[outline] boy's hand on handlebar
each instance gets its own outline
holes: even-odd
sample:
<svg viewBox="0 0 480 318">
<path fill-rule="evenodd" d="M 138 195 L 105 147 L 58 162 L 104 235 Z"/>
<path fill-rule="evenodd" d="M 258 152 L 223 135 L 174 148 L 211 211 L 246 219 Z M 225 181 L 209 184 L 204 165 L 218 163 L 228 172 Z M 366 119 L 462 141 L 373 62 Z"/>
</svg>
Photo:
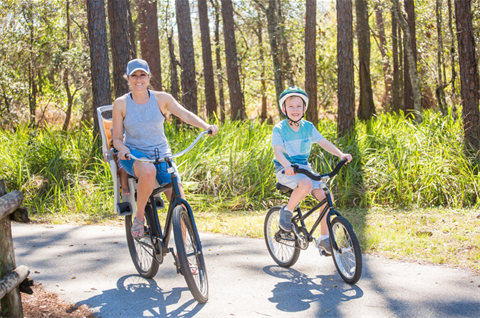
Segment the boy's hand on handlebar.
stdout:
<svg viewBox="0 0 480 318">
<path fill-rule="evenodd" d="M 340 157 L 341 161 L 343 160 L 347 160 L 347 164 L 348 163 L 352 160 L 352 155 L 350 154 L 344 154 Z"/>
<path fill-rule="evenodd" d="M 216 134 L 219 130 L 218 126 L 216 125 L 209 125 L 206 130 L 210 131 L 209 135 L 212 136 Z"/>
<path fill-rule="evenodd" d="M 296 175 L 296 173 L 294 169 L 294 167 L 287 167 L 289 168 L 285 168 L 285 175 L 290 175 L 288 176 L 295 175 Z"/>
</svg>

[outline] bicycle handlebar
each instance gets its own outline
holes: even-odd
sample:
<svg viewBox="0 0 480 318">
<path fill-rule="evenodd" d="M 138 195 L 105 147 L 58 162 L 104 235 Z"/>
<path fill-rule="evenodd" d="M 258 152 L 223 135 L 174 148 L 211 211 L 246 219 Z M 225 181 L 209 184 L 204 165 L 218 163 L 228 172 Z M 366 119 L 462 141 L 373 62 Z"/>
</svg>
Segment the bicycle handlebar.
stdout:
<svg viewBox="0 0 480 318">
<path fill-rule="evenodd" d="M 213 132 L 210 130 L 206 131 L 204 131 L 200 133 L 197 137 L 187 148 L 180 152 L 176 154 L 169 156 L 164 157 L 166 158 L 159 158 L 151 160 L 152 159 L 146 159 L 138 158 L 133 155 L 129 153 L 124 155 L 126 158 L 130 158 L 141 162 L 152 163 L 163 162 L 167 158 L 168 158 L 172 159 L 183 155 L 194 147 L 198 142 L 203 135 L 207 134 L 211 134 Z"/>
<path fill-rule="evenodd" d="M 338 173 L 342 167 L 346 164 L 347 161 L 348 160 L 344 159 L 337 164 L 333 171 L 327 174 L 320 175 L 314 174 L 308 170 L 300 168 L 299 167 L 299 166 L 295 164 L 291 166 L 294 168 L 295 173 L 301 173 L 307 176 L 313 180 L 315 181 L 319 181 L 324 178 L 329 177 L 327 178 L 331 178 L 338 174 Z M 286 173 L 283 170 L 282 173 Z"/>
</svg>

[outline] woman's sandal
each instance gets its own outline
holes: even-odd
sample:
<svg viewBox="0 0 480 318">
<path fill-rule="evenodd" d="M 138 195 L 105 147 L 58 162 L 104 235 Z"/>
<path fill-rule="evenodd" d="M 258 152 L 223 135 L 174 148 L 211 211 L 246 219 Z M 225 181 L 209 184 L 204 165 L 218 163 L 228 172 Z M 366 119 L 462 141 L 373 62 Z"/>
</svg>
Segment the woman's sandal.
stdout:
<svg viewBox="0 0 480 318">
<path fill-rule="evenodd" d="M 138 221 L 135 216 L 132 226 L 131 231 L 131 233 L 132 237 L 137 238 L 142 238 L 144 235 L 144 221 L 146 220 L 143 220 L 143 222 Z M 138 232 L 141 234 L 139 235 L 135 235 L 134 232 Z"/>
</svg>

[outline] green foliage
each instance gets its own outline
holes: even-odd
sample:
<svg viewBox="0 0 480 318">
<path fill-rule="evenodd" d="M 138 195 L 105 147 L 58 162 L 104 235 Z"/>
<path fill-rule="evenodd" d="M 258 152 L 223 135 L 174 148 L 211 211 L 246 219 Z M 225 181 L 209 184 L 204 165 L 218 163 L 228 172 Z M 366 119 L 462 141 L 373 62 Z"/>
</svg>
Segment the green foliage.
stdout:
<svg viewBox="0 0 480 318">
<path fill-rule="evenodd" d="M 365 123 L 357 123 L 357 134 L 337 140 L 335 122 L 322 120 L 318 126 L 321 133 L 345 152 L 352 153 L 354 160 L 331 182 L 337 205 L 347 207 L 374 205 L 409 208 L 442 207 L 458 208 L 479 206 L 480 177 L 477 162 L 463 150 L 463 130 L 461 122 L 432 112 L 425 112 L 423 124 L 417 125 L 401 115 L 381 115 Z M 64 133 L 47 128 L 32 130 L 20 125 L 16 132 L 0 131 L 0 178 L 6 179 L 9 190 L 18 189 L 25 193 L 25 203 L 31 211 L 46 214 L 83 214 L 87 217 L 105 217 L 111 214 L 113 201 L 112 183 L 108 167 L 92 144 L 91 127 L 85 126 L 79 131 Z M 263 209 L 286 200 L 276 192 L 272 149 L 270 145 L 271 125 L 254 122 L 232 122 L 221 127 L 220 133 L 212 138 L 204 138 L 189 152 L 176 160 L 189 199 L 199 211 L 226 210 L 246 210 Z M 166 133 L 174 153 L 182 150 L 196 138 L 198 131 L 182 126 L 166 124 Z M 312 150 L 311 161 L 316 171 L 323 173 L 331 170 L 339 160 L 316 146 Z"/>
</svg>

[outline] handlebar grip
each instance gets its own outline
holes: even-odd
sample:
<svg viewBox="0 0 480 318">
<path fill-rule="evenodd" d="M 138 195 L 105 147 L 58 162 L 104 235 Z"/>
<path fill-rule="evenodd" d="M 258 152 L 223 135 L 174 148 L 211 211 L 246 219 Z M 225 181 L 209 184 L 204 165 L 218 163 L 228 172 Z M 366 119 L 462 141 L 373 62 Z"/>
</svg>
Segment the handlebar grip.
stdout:
<svg viewBox="0 0 480 318">
<path fill-rule="evenodd" d="M 330 173 L 327 175 L 331 178 L 338 174 L 338 173 L 343 166 L 347 162 L 346 158 L 345 160 L 340 161 L 331 173 Z"/>
<path fill-rule="evenodd" d="M 209 136 L 210 135 L 214 132 L 210 129 L 208 131 Z"/>
</svg>

